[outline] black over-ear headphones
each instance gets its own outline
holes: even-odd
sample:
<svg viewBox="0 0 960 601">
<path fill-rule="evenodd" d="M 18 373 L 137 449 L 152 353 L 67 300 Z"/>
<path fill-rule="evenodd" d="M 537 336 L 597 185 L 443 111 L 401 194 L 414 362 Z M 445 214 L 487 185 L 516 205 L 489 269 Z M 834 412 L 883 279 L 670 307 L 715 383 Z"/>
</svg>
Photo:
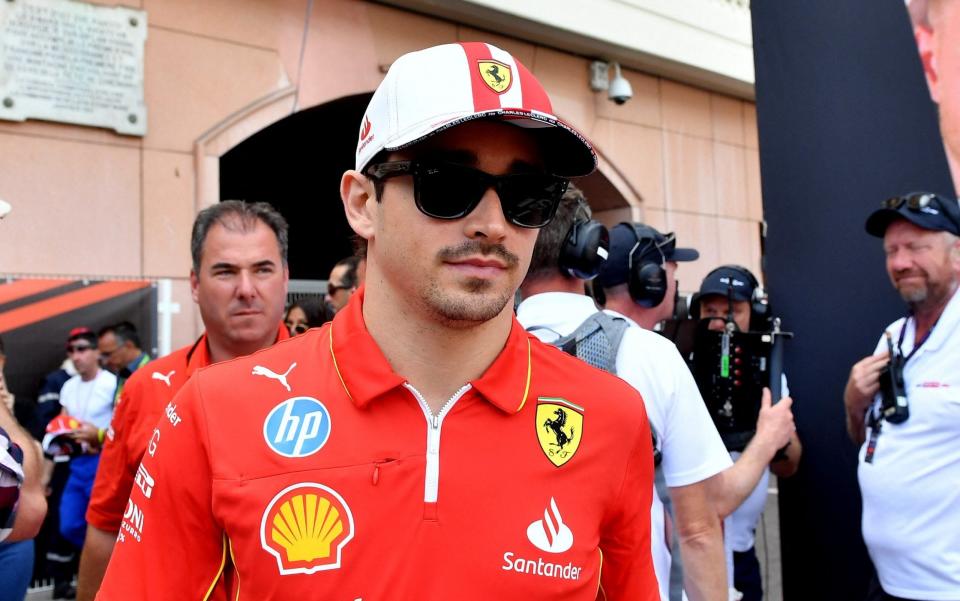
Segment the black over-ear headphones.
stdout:
<svg viewBox="0 0 960 601">
<path fill-rule="evenodd" d="M 662 242 L 658 243 L 654 237 L 643 232 L 636 224 L 627 223 L 631 228 L 636 239 L 636 243 L 628 255 L 628 288 L 631 298 L 639 305 L 648 308 L 656 307 L 662 303 L 666 295 L 669 284 L 664 266 L 666 258 L 662 248 L 675 242 L 675 233 L 667 234 Z M 642 258 L 652 249 L 655 249 L 659 255 L 658 259 L 652 260 Z"/>
<path fill-rule="evenodd" d="M 771 313 L 768 293 L 753 273 L 745 267 L 733 264 L 719 266 L 711 271 L 703 278 L 705 282 L 718 271 L 723 270 L 733 271 L 741 275 L 752 288 L 750 303 L 751 312 L 750 317 L 750 331 L 763 331 L 767 329 Z M 690 314 L 693 319 L 700 319 L 700 294 L 698 293 L 691 299 Z"/>
<path fill-rule="evenodd" d="M 590 280 L 594 278 L 600 273 L 601 267 L 609 255 L 609 233 L 606 227 L 599 222 L 590 218 L 590 213 L 583 200 L 579 199 L 574 221 L 566 235 L 558 261 L 559 268 L 573 277 L 584 280 Z"/>
</svg>

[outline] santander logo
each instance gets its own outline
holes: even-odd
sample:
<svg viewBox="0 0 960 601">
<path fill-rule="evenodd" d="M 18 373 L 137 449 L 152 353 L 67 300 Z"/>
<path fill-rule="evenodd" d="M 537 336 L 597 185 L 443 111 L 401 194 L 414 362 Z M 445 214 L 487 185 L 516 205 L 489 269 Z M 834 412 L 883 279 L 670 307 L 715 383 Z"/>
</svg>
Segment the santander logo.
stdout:
<svg viewBox="0 0 960 601">
<path fill-rule="evenodd" d="M 361 141 L 365 140 L 369 135 L 372 129 L 372 125 L 368 117 L 366 115 L 364 118 L 364 122 L 361 129 L 360 133 L 360 137 Z"/>
<path fill-rule="evenodd" d="M 550 553 L 561 553 L 570 549 L 573 543 L 573 534 L 569 527 L 564 523 L 554 498 L 550 497 L 549 508 L 544 510 L 543 519 L 535 521 L 528 526 L 527 535 L 530 542 L 540 550 Z"/>
</svg>

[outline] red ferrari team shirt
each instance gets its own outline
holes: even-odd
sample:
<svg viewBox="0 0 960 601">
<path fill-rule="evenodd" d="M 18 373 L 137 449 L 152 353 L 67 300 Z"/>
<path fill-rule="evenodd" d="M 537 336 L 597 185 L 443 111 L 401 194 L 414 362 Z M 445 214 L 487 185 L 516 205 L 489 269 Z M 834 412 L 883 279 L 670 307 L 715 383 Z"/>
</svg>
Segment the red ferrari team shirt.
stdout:
<svg viewBox="0 0 960 601">
<path fill-rule="evenodd" d="M 109 532 L 117 532 L 120 528 L 134 482 L 139 485 L 145 476 L 137 471 L 145 450 L 156 446 L 159 435 L 156 423 L 164 413 L 177 412 L 172 400 L 196 370 L 211 364 L 205 333 L 194 344 L 181 348 L 138 369 L 125 383 L 106 436 L 95 481 L 86 515 L 87 522 L 97 528 Z M 288 330 L 281 324 L 278 330 L 278 341 L 289 337 Z"/>
<path fill-rule="evenodd" d="M 384 600 L 403 599 L 609 599 L 658 600 L 659 595 L 650 555 L 650 513 L 653 467 L 650 430 L 641 397 L 629 385 L 529 336 L 515 321 L 504 348 L 481 378 L 466 384 L 435 414 L 416 390 L 391 368 L 363 324 L 362 292 L 328 325 L 258 353 L 198 371 L 170 405 L 140 466 L 138 485 L 133 488 L 99 600 L 278 599 Z"/>
</svg>

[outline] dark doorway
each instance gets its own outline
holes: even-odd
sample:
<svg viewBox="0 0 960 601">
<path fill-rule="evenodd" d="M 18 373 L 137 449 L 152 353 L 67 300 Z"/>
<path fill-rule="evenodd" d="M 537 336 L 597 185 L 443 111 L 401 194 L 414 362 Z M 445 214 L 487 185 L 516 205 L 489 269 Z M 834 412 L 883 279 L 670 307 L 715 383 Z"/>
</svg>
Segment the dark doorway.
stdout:
<svg viewBox="0 0 960 601">
<path fill-rule="evenodd" d="M 334 264 L 352 253 L 351 238 L 352 232 L 344 217 L 339 194 L 339 182 L 344 171 L 353 167 L 359 124 L 372 94 L 359 94 L 338 99 L 291 115 L 252 136 L 220 158 L 220 200 L 237 199 L 269 202 L 281 212 L 290 224 L 289 264 L 291 278 L 301 280 L 325 280 Z"/>
</svg>

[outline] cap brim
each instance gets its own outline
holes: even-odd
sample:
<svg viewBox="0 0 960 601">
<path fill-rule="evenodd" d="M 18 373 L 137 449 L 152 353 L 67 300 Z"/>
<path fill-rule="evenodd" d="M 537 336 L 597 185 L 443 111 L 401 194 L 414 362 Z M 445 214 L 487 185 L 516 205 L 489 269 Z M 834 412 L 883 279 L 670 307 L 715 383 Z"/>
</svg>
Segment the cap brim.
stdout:
<svg viewBox="0 0 960 601">
<path fill-rule="evenodd" d="M 703 286 L 698 293 L 700 298 L 710 295 L 719 295 L 725 297 L 729 295 L 736 301 L 750 301 L 750 296 L 745 294 L 740 290 L 734 287 L 733 288 L 725 284 L 717 283 Z"/>
<path fill-rule="evenodd" d="M 667 257 L 667 260 L 678 262 L 688 262 L 697 260 L 700 256 L 698 251 L 696 249 L 688 248 L 675 248 L 673 252 Z"/>
<path fill-rule="evenodd" d="M 887 229 L 891 222 L 897 219 L 904 219 L 923 229 L 929 229 L 929 223 L 924 222 L 919 215 L 911 211 L 902 212 L 896 209 L 882 208 L 873 212 L 868 218 L 865 224 L 865 229 L 868 234 L 879 238 L 883 238 Z"/>
<path fill-rule="evenodd" d="M 564 177 L 576 177 L 588 175 L 597 169 L 597 156 L 590 142 L 571 126 L 551 115 L 534 111 L 518 109 L 497 109 L 458 116 L 440 124 L 432 124 L 411 130 L 384 145 L 385 151 L 396 151 L 411 147 L 433 136 L 456 126 L 480 119 L 488 119 L 506 122 L 530 130 L 541 141 L 546 157 L 547 166 L 552 173 Z"/>
</svg>

